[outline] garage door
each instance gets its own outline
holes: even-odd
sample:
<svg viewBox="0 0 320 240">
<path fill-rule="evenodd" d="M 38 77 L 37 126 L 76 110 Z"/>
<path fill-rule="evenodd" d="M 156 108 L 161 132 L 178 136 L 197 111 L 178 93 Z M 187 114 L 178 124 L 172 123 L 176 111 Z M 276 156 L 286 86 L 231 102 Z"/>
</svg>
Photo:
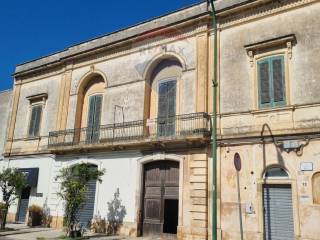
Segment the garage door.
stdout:
<svg viewBox="0 0 320 240">
<path fill-rule="evenodd" d="M 23 189 L 20 197 L 19 208 L 18 212 L 17 221 L 23 223 L 26 221 L 26 217 L 28 209 L 29 204 L 30 192 L 31 191 L 30 187 L 28 187 Z"/>
<path fill-rule="evenodd" d="M 82 226 L 88 229 L 89 227 L 90 229 L 90 224 L 94 214 L 95 197 L 96 189 L 96 181 L 92 180 L 94 181 L 89 181 L 87 185 L 87 191 L 86 196 L 87 198 L 84 207 L 79 211 L 78 216 L 79 221 Z"/>
<path fill-rule="evenodd" d="M 294 240 L 294 228 L 293 213 L 292 196 L 291 185 L 264 185 L 263 199 L 264 201 L 264 216 L 265 240 Z"/>
</svg>

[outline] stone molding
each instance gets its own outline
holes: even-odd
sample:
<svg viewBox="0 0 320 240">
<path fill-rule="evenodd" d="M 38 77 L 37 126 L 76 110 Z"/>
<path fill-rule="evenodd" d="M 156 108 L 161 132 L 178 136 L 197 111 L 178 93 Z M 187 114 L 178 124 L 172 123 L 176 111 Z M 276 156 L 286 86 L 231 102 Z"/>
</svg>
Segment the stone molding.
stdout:
<svg viewBox="0 0 320 240">
<path fill-rule="evenodd" d="M 231 14 L 224 17 L 224 16 L 221 17 L 219 23 L 219 27 L 223 29 L 223 28 L 227 28 L 250 21 L 255 20 L 259 18 L 283 12 L 283 11 L 287 11 L 294 8 L 300 7 L 307 4 L 315 3 L 318 1 L 316 0 L 287 0 L 285 1 L 272 1 L 268 3 L 263 5 L 257 6 L 254 8 L 252 8 L 234 13 Z"/>
<path fill-rule="evenodd" d="M 260 42 L 247 45 L 244 46 L 250 59 L 250 64 L 252 68 L 254 64 L 254 58 L 257 51 L 262 50 L 273 47 L 280 47 L 283 45 L 285 45 L 287 49 L 287 54 L 290 60 L 292 57 L 292 47 L 296 42 L 296 38 L 294 34 L 289 34 L 291 35 L 282 36 L 277 38 L 265 40 L 265 41 Z"/>
<path fill-rule="evenodd" d="M 176 33 L 169 37 L 158 39 L 153 39 L 147 43 L 142 41 L 136 44 L 133 44 L 131 39 L 131 43 L 124 43 L 120 46 L 115 45 L 110 48 L 106 48 L 92 51 L 86 54 L 86 56 L 76 56 L 69 60 L 65 63 L 66 60 L 62 60 L 57 62 L 53 65 L 42 66 L 41 69 L 35 68 L 36 69 L 31 69 L 25 72 L 15 74 L 15 78 L 26 82 L 40 80 L 49 77 L 55 76 L 61 74 L 65 71 L 66 66 L 72 62 L 72 66 L 69 66 L 69 70 L 79 69 L 83 67 L 90 66 L 109 60 L 143 51 L 147 51 L 154 48 L 161 47 L 165 47 L 166 45 L 184 40 L 186 40 L 206 31 L 207 31 L 207 27 L 205 23 L 200 21 L 201 24 L 198 26 L 190 28 L 186 30 L 177 30 Z M 192 69 L 195 67 L 188 65 L 186 70 Z"/>
</svg>

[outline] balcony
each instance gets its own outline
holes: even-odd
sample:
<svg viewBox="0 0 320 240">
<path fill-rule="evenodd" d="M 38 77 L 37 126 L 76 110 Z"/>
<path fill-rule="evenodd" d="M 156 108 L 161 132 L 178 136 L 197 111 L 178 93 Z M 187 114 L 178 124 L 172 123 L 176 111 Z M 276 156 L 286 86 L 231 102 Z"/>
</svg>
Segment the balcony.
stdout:
<svg viewBox="0 0 320 240">
<path fill-rule="evenodd" d="M 179 115 L 167 118 L 160 118 L 128 122 L 106 125 L 102 125 L 98 127 L 90 127 L 78 129 L 72 129 L 63 131 L 49 132 L 49 149 L 59 151 L 82 149 L 90 149 L 114 147 L 136 147 L 140 145 L 151 146 L 155 146 L 159 144 L 163 145 L 169 143 L 179 143 L 204 141 L 209 139 L 210 133 L 210 116 L 206 113 L 193 113 L 191 114 Z"/>
</svg>

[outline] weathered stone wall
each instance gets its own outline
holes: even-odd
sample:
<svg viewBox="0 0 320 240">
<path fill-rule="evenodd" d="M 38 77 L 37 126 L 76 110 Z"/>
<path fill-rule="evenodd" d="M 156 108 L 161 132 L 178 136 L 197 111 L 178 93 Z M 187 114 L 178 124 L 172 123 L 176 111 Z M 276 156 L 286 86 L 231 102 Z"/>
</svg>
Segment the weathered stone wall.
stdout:
<svg viewBox="0 0 320 240">
<path fill-rule="evenodd" d="M 225 137 L 229 138 L 243 136 L 255 136 L 260 135 L 264 124 L 269 126 L 273 134 L 312 132 L 320 127 L 320 120 L 318 115 L 320 99 L 318 92 L 320 87 L 317 77 L 320 73 L 319 64 L 320 52 L 319 54 L 320 45 L 319 41 L 313 41 L 320 36 L 318 15 L 320 10 L 318 1 L 308 5 L 302 1 L 293 1 L 280 4 L 267 4 L 263 7 L 236 14 L 231 18 L 226 17 L 222 19 L 220 24 L 221 30 L 219 34 L 219 49 L 220 63 L 219 73 L 220 77 L 219 106 L 221 117 L 219 122 L 220 134 Z M 281 52 L 285 53 L 285 74 L 286 106 L 270 109 L 260 109 L 258 101 L 258 85 L 256 64 L 258 57 Z M 265 49 L 258 54 L 254 50 L 251 57 L 245 46 L 283 37 L 291 34 L 296 38 L 292 45 L 292 49 L 284 44 L 280 52 L 275 46 Z"/>
<path fill-rule="evenodd" d="M 255 43 L 291 34 L 295 34 L 297 41 L 292 48 L 292 57 L 289 61 L 289 75 L 287 84 L 290 89 L 288 99 L 290 105 L 310 104 L 320 102 L 320 98 L 319 93 L 320 87 L 316 77 L 320 75 L 319 62 L 319 54 L 320 42 L 314 40 L 320 37 L 318 14 L 319 16 L 319 2 L 314 4 L 277 13 L 276 15 L 266 15 L 253 21 L 247 21 L 243 16 L 242 22 L 236 25 L 231 25 L 225 28 L 223 24 L 220 34 L 220 54 L 221 58 L 220 67 L 221 97 L 221 113 L 237 113 L 255 110 L 258 108 L 254 105 L 256 101 L 254 93 L 256 91 L 255 80 L 251 72 L 250 60 L 244 47 L 246 45 Z"/>
<path fill-rule="evenodd" d="M 37 151 L 46 152 L 49 132 L 59 130 L 72 129 L 76 128 L 77 110 L 80 86 L 90 74 L 99 74 L 106 80 L 103 103 L 103 109 L 101 121 L 102 125 L 139 120 L 143 120 L 146 116 L 145 89 L 150 83 L 150 75 L 159 60 L 174 58 L 182 64 L 182 73 L 179 79 L 180 90 L 177 99 L 178 114 L 184 114 L 207 110 L 206 90 L 207 78 L 207 56 L 205 51 L 208 41 L 205 23 L 200 23 L 186 28 L 173 28 L 170 38 L 158 34 L 136 40 L 130 47 L 109 52 L 108 51 L 89 57 L 78 59 L 62 68 L 58 67 L 46 71 L 40 74 L 30 75 L 30 77 L 16 78 L 20 86 L 17 98 L 17 117 L 14 125 L 13 148 L 15 153 L 23 154 Z M 30 115 L 30 103 L 27 97 L 44 93 L 48 94 L 43 112 L 39 139 L 28 138 L 28 130 Z M 123 119 L 121 109 L 117 108 L 115 113 L 115 106 L 123 107 Z"/>
<path fill-rule="evenodd" d="M 320 210 L 320 206 L 313 203 L 312 194 L 312 177 L 316 172 L 320 171 L 319 158 L 319 141 L 314 141 L 304 148 L 303 156 L 298 156 L 293 152 L 289 153 L 283 152 L 273 143 L 263 145 L 261 144 L 247 145 L 221 148 L 221 159 L 220 163 L 221 181 L 221 190 L 220 201 L 222 239 L 240 239 L 240 233 L 239 221 L 238 196 L 236 173 L 233 162 L 234 153 L 238 152 L 242 159 L 242 169 L 240 173 L 240 186 L 242 215 L 245 237 L 245 239 L 263 239 L 263 228 L 264 222 L 263 218 L 264 214 L 262 205 L 263 199 L 262 186 L 264 183 L 281 184 L 291 184 L 292 190 L 293 213 L 295 232 L 295 236 L 300 239 L 318 239 L 320 233 L 319 229 L 313 227 L 319 224 Z M 264 173 L 267 167 L 277 165 L 283 166 L 288 171 L 289 179 L 283 179 L 265 180 Z M 302 171 L 299 166 L 304 162 L 308 162 L 313 163 L 313 171 Z M 246 212 L 246 205 L 252 204 L 253 208 L 253 213 Z"/>
<path fill-rule="evenodd" d="M 320 126 L 319 112 L 320 108 L 319 81 L 320 42 L 316 40 L 320 37 L 319 25 L 320 3 L 306 4 L 311 1 L 290 1 L 286 3 L 273 3 L 267 4 L 263 7 L 237 13 L 230 17 L 222 17 L 220 24 L 219 40 L 220 46 L 219 54 L 220 58 L 220 100 L 219 104 L 221 116 L 219 120 L 220 133 L 223 139 L 229 139 L 218 151 L 221 155 L 219 161 L 219 179 L 220 183 L 218 192 L 219 232 L 222 239 L 240 239 L 237 180 L 233 160 L 235 152 L 239 152 L 242 158 L 242 169 L 240 173 L 240 187 L 242 215 L 245 239 L 263 239 L 264 221 L 262 184 L 267 182 L 263 175 L 267 167 L 274 165 L 280 166 L 289 171 L 289 178 L 273 180 L 272 184 L 290 184 L 292 188 L 293 210 L 295 237 L 299 239 L 319 239 L 320 231 L 311 226 L 319 225 L 319 205 L 312 203 L 312 177 L 315 173 L 320 171 L 318 146 L 319 140 L 312 141 L 304 148 L 301 156 L 294 152 L 286 153 L 281 147 L 279 142 L 262 143 L 263 136 L 270 135 L 276 136 L 285 135 L 294 138 L 296 133 L 304 134 L 317 132 Z M 259 109 L 258 98 L 258 87 L 256 73 L 256 62 L 255 55 L 251 59 L 244 46 L 283 37 L 294 33 L 297 42 L 292 45 L 292 51 L 285 46 L 286 62 L 286 92 L 287 102 L 286 106 L 270 109 Z M 313 162 L 313 171 L 302 171 L 299 165 L 304 162 Z M 246 212 L 246 205 L 252 204 L 254 212 L 250 213 Z M 275 52 L 276 47 L 270 47 L 270 55 Z M 262 53 L 268 54 L 269 49 Z M 300 144 L 306 143 L 301 139 Z"/>
<path fill-rule="evenodd" d="M 3 157 L 2 155 L 4 151 L 4 148 L 6 140 L 8 125 L 11 110 L 12 92 L 11 90 L 7 90 L 9 91 L 0 92 L 0 160 L 4 158 Z"/>
<path fill-rule="evenodd" d="M 97 61 L 84 63 L 75 64 L 72 73 L 69 110 L 67 128 L 73 128 L 75 120 L 75 112 L 77 101 L 77 90 L 80 83 L 86 74 L 90 74 L 90 67 L 94 66 L 94 71 L 104 75 L 107 81 L 103 107 L 102 121 L 101 124 L 112 124 L 115 118 L 116 122 L 122 122 L 122 116 L 114 112 L 114 106 L 116 105 L 124 107 L 124 121 L 131 121 L 142 120 L 144 117 L 144 97 L 148 71 L 152 70 L 151 66 L 154 61 L 159 60 L 160 57 L 164 58 L 172 54 L 180 57 L 185 71 L 182 75 L 183 87 L 182 98 L 180 101 L 182 111 L 181 114 L 186 113 L 191 113 L 196 111 L 196 98 L 194 91 L 196 84 L 196 72 L 195 68 L 196 56 L 196 37 L 190 37 L 182 40 L 178 39 L 171 43 L 164 41 L 167 51 L 163 50 L 162 46 L 158 45 L 153 46 L 150 44 L 145 45 L 138 42 L 136 44 L 137 46 L 123 53 L 108 54 Z"/>
<path fill-rule="evenodd" d="M 17 113 L 17 122 L 16 120 L 14 139 L 22 139 L 27 137 L 28 131 L 29 121 L 31 112 L 30 111 L 30 102 L 27 97 L 39 94 L 46 93 L 48 94 L 48 98 L 44 106 L 40 130 L 40 136 L 48 136 L 48 132 L 55 130 L 55 127 L 57 115 L 57 107 L 59 99 L 59 89 L 61 77 L 60 75 L 49 77 L 36 81 L 29 82 L 21 85 L 21 91 L 19 101 L 19 105 Z"/>
</svg>

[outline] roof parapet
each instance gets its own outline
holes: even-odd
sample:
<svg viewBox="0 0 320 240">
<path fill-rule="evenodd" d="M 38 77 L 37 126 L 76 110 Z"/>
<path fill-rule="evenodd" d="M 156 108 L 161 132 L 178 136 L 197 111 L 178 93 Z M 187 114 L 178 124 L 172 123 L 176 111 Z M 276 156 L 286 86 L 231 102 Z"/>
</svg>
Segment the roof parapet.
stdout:
<svg viewBox="0 0 320 240">
<path fill-rule="evenodd" d="M 152 31 L 183 22 L 195 18 L 209 14 L 211 10 L 208 1 L 203 1 L 193 5 L 144 22 L 113 32 L 109 34 L 86 41 L 69 47 L 64 50 L 30 61 L 17 65 L 15 71 L 14 76 L 18 75 L 47 66 L 51 66 L 65 61 L 69 58 L 75 56 L 108 46 L 122 42 Z M 241 6 L 253 3 L 257 3 L 263 1 L 269 1 L 267 0 L 219 0 L 215 2 L 216 11 L 219 13 Z"/>
</svg>

